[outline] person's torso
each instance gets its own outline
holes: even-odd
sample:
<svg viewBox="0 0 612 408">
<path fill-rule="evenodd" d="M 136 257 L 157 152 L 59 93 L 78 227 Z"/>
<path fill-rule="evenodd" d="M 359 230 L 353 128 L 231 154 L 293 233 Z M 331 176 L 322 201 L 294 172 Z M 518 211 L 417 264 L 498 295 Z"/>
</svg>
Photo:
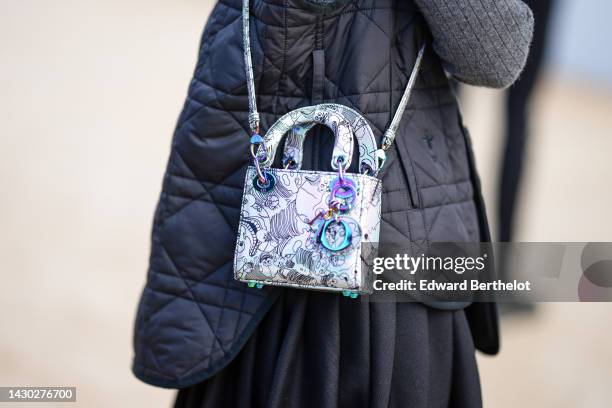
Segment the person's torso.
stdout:
<svg viewBox="0 0 612 408">
<path fill-rule="evenodd" d="M 215 373 L 232 359 L 282 289 L 251 289 L 233 280 L 231 270 L 246 166 L 249 162 L 248 102 L 243 58 L 241 0 L 224 0 L 216 5 L 210 17 L 201 42 L 198 62 L 184 109 L 178 121 L 160 201 L 155 216 L 149 274 L 136 321 L 134 371 L 138 377 L 152 384 L 171 387 L 189 386 Z M 251 8 L 251 42 L 257 99 L 263 132 L 282 115 L 299 107 L 326 102 L 344 104 L 364 114 L 379 140 L 399 102 L 421 43 L 428 41 L 429 33 L 414 3 L 409 0 L 356 0 L 323 7 L 304 0 L 253 0 Z M 383 185 L 381 241 L 405 247 L 407 252 L 418 252 L 431 241 L 480 241 L 484 225 L 466 132 L 462 125 L 457 104 L 438 59 L 429 46 L 421 73 L 382 174 Z M 329 169 L 332 139 L 329 129 L 317 128 L 306 137 L 303 168 Z"/>
</svg>

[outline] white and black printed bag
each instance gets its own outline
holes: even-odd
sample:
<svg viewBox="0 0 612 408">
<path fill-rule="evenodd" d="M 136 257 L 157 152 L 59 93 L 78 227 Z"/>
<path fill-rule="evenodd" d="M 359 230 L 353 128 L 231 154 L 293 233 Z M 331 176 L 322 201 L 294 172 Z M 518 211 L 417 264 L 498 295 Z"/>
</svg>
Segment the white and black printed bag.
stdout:
<svg viewBox="0 0 612 408">
<path fill-rule="evenodd" d="M 263 138 L 259 134 L 259 117 L 257 113 L 249 35 L 249 0 L 243 0 L 243 39 L 249 99 L 249 124 L 252 130 L 251 147 L 253 166 L 249 166 L 246 173 L 234 261 L 234 279 L 245 282 L 251 287 L 270 285 L 339 292 L 354 298 L 360 293 L 370 293 L 372 278 L 368 269 L 362 269 L 362 243 L 378 243 L 380 225 L 382 184 L 377 175 L 385 161 L 386 151 L 393 143 L 396 131 L 418 74 L 425 49 L 424 45 L 420 50 L 412 73 L 397 110 L 382 140 L 382 146 L 378 148 L 372 129 L 362 115 L 350 108 L 337 104 L 322 104 L 300 108 L 285 114 L 272 125 Z M 303 141 L 309 130 L 317 124 L 326 126 L 335 132 L 335 143 L 330 164 L 335 172 L 301 170 Z M 286 136 L 282 169 L 271 168 L 278 146 Z M 345 172 L 351 165 L 355 138 L 359 149 L 359 174 Z"/>
</svg>

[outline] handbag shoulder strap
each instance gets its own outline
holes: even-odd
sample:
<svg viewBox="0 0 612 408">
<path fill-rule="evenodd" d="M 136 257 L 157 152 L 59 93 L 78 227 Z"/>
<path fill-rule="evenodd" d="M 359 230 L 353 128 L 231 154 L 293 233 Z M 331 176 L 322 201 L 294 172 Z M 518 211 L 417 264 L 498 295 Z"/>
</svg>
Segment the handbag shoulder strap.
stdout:
<svg viewBox="0 0 612 408">
<path fill-rule="evenodd" d="M 243 0 L 242 15 L 243 41 L 243 49 L 247 84 L 249 105 L 249 114 L 248 118 L 251 131 L 255 134 L 259 134 L 259 129 L 260 119 L 257 107 L 250 41 L 250 29 L 249 25 L 250 15 L 250 0 Z M 398 127 L 408 104 L 413 89 L 419 74 L 426 48 L 426 44 L 423 44 L 420 48 L 411 74 L 399 104 L 388 127 L 383 136 L 381 150 L 386 151 L 391 147 L 395 139 Z"/>
<path fill-rule="evenodd" d="M 390 124 L 389 125 L 383 136 L 381 148 L 386 152 L 391 146 L 395 139 L 397 130 L 409 101 L 421 67 L 426 47 L 424 43 L 419 50 L 412 72 L 401 99 Z"/>
<path fill-rule="evenodd" d="M 243 41 L 243 50 L 247 83 L 249 106 L 249 114 L 248 118 L 251 131 L 255 134 L 259 133 L 259 125 L 260 121 L 259 114 L 257 110 L 257 104 L 255 90 L 254 77 L 252 63 L 252 59 L 250 43 L 250 30 L 249 23 L 250 17 L 249 0 L 243 0 L 242 15 Z"/>
</svg>

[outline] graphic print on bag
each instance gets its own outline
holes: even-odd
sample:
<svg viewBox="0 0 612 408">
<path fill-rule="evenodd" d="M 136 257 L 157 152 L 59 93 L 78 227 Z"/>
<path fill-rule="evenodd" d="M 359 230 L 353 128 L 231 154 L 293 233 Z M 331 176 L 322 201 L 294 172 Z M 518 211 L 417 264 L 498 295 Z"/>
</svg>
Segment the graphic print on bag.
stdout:
<svg viewBox="0 0 612 408">
<path fill-rule="evenodd" d="M 260 191 L 249 181 L 257 177 L 256 169 L 250 166 L 247 171 L 234 263 L 235 278 L 242 281 L 255 281 L 270 285 L 318 288 L 330 290 L 351 290 L 368 291 L 362 284 L 360 246 L 363 242 L 377 240 L 380 226 L 380 214 L 381 184 L 376 178 L 365 175 L 347 174 L 345 178 L 356 186 L 356 199 L 350 211 L 339 216 L 340 223 L 333 218 L 327 220 L 317 216 L 328 211 L 331 188 L 338 177 L 338 173 L 332 172 L 279 169 L 266 169 L 277 179 L 274 188 L 267 192 Z M 329 250 L 321 242 L 326 242 L 331 248 L 343 248 L 339 250 Z M 349 245 L 342 247 L 349 235 Z M 361 225 L 367 226 L 367 230 L 362 230 Z"/>
</svg>

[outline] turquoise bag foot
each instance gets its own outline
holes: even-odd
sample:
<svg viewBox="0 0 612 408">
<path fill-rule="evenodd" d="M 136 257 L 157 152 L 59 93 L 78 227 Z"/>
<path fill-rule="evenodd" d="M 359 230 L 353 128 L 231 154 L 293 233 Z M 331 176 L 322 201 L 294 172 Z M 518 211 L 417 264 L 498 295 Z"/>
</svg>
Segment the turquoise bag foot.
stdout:
<svg viewBox="0 0 612 408">
<path fill-rule="evenodd" d="M 342 293 L 343 296 L 353 298 L 351 299 L 356 299 L 359 295 L 359 293 L 358 292 L 354 292 L 349 290 L 343 290 Z"/>
<path fill-rule="evenodd" d="M 247 283 L 248 287 L 252 288 L 256 287 L 255 288 L 259 289 L 263 288 L 264 284 L 260 283 L 258 283 L 255 281 L 248 281 Z"/>
</svg>

